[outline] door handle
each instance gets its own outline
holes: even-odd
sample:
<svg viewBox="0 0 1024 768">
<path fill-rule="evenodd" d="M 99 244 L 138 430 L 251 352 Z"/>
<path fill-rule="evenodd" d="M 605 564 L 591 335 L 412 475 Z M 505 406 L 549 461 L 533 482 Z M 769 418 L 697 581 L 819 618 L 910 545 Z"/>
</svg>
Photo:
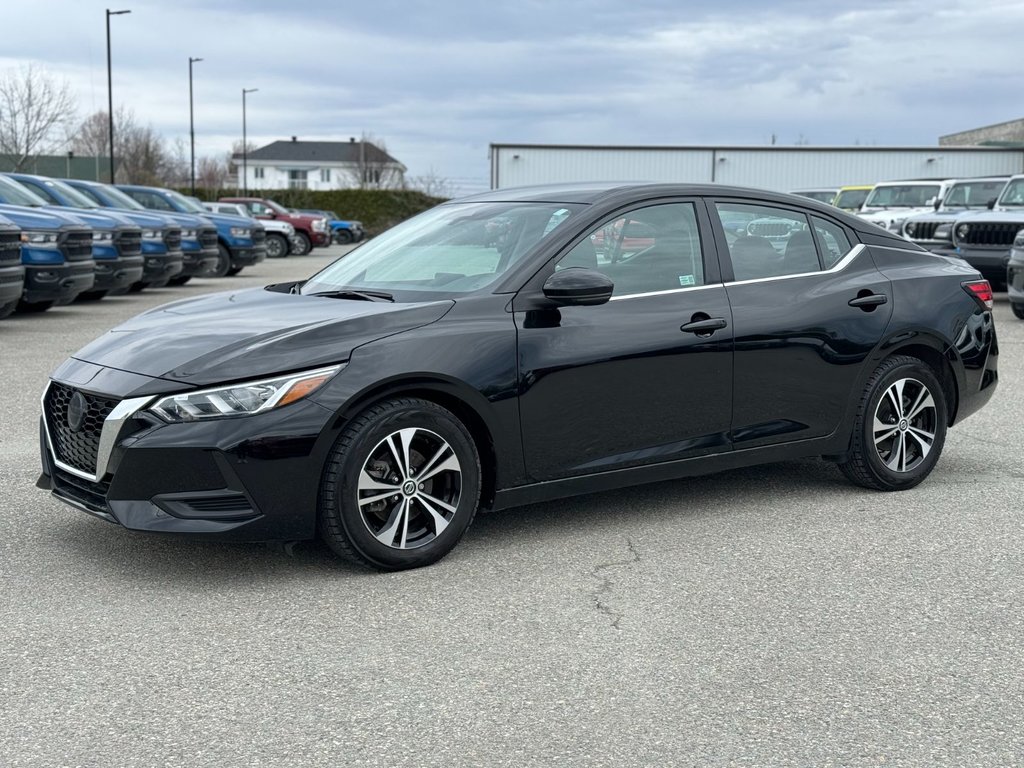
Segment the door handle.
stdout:
<svg viewBox="0 0 1024 768">
<path fill-rule="evenodd" d="M 710 336 L 714 331 L 723 329 L 727 327 L 727 321 L 723 318 L 709 318 L 704 316 L 705 319 L 694 320 L 681 326 L 680 330 L 684 332 L 693 333 L 699 336 Z"/>
<path fill-rule="evenodd" d="M 859 296 L 849 301 L 848 305 L 852 307 L 864 309 L 869 311 L 875 307 L 881 305 L 886 304 L 888 300 L 886 295 L 882 294 L 866 294 L 868 295 Z"/>
</svg>

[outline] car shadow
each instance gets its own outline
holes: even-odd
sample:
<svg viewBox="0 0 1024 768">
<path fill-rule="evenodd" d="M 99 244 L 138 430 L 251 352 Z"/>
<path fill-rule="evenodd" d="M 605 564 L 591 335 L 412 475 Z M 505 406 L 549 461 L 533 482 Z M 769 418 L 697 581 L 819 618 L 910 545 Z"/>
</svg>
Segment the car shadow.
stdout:
<svg viewBox="0 0 1024 768">
<path fill-rule="evenodd" d="M 449 558 L 497 558 L 518 536 L 527 535 L 535 539 L 585 536 L 587 528 L 620 529 L 625 537 L 635 530 L 639 515 L 645 523 L 734 514 L 763 508 L 766 494 L 795 507 L 823 494 L 865 493 L 849 484 L 831 463 L 802 459 L 586 495 L 478 515 L 470 530 Z M 188 587 L 222 588 L 297 579 L 373 578 L 377 572 L 339 559 L 321 541 L 303 541 L 286 545 L 234 544 L 131 531 L 79 515 L 54 534 L 54 542 L 91 573 L 119 581 L 172 582 Z"/>
</svg>

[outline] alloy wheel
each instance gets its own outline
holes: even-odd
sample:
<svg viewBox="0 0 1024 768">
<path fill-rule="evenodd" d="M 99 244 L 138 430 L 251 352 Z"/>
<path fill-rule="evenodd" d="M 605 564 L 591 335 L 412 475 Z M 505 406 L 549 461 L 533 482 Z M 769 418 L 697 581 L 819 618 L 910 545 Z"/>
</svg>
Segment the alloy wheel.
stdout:
<svg viewBox="0 0 1024 768">
<path fill-rule="evenodd" d="M 457 456 L 448 442 L 435 432 L 420 428 L 405 428 L 392 433 L 378 443 L 364 463 L 357 482 L 357 504 L 364 524 L 374 538 L 386 546 L 396 549 L 411 549 L 425 545 L 442 534 L 456 514 L 462 489 L 462 470 Z"/>
<path fill-rule="evenodd" d="M 929 388 L 915 378 L 903 378 L 896 381 L 885 390 L 876 407 L 873 424 L 873 440 L 878 457 L 890 471 L 903 473 L 913 471 L 927 458 L 935 442 L 937 429 L 937 411 L 935 401 Z"/>
</svg>

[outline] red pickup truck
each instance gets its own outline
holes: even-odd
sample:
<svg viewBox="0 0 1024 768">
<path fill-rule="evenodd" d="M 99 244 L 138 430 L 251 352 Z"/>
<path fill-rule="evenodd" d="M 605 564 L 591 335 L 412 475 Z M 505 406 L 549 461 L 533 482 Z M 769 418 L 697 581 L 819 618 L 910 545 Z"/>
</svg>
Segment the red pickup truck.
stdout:
<svg viewBox="0 0 1024 768">
<path fill-rule="evenodd" d="M 292 251 L 296 255 L 303 255 L 310 252 L 313 247 L 325 247 L 331 244 L 331 230 L 327 219 L 321 216 L 301 214 L 294 214 L 273 200 L 255 197 L 221 197 L 220 202 L 238 203 L 246 206 L 252 216 L 258 219 L 272 219 L 286 222 L 293 225 L 296 231 L 296 250 Z"/>
</svg>

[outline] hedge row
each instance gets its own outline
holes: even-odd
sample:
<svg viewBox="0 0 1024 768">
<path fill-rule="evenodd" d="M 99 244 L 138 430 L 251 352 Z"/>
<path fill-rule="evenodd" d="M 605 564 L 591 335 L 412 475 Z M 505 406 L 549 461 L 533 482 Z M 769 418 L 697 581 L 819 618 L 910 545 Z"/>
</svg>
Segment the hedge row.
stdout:
<svg viewBox="0 0 1024 768">
<path fill-rule="evenodd" d="M 373 190 L 369 189 L 319 190 L 286 189 L 287 190 L 250 190 L 249 195 L 273 199 L 285 207 L 319 209 L 334 211 L 340 218 L 361 221 L 370 237 L 410 217 L 443 202 L 442 198 L 433 197 L 417 191 L 405 190 Z M 219 197 L 234 196 L 234 190 L 211 190 L 197 189 L 197 196 L 203 200 L 215 200 Z"/>
</svg>

